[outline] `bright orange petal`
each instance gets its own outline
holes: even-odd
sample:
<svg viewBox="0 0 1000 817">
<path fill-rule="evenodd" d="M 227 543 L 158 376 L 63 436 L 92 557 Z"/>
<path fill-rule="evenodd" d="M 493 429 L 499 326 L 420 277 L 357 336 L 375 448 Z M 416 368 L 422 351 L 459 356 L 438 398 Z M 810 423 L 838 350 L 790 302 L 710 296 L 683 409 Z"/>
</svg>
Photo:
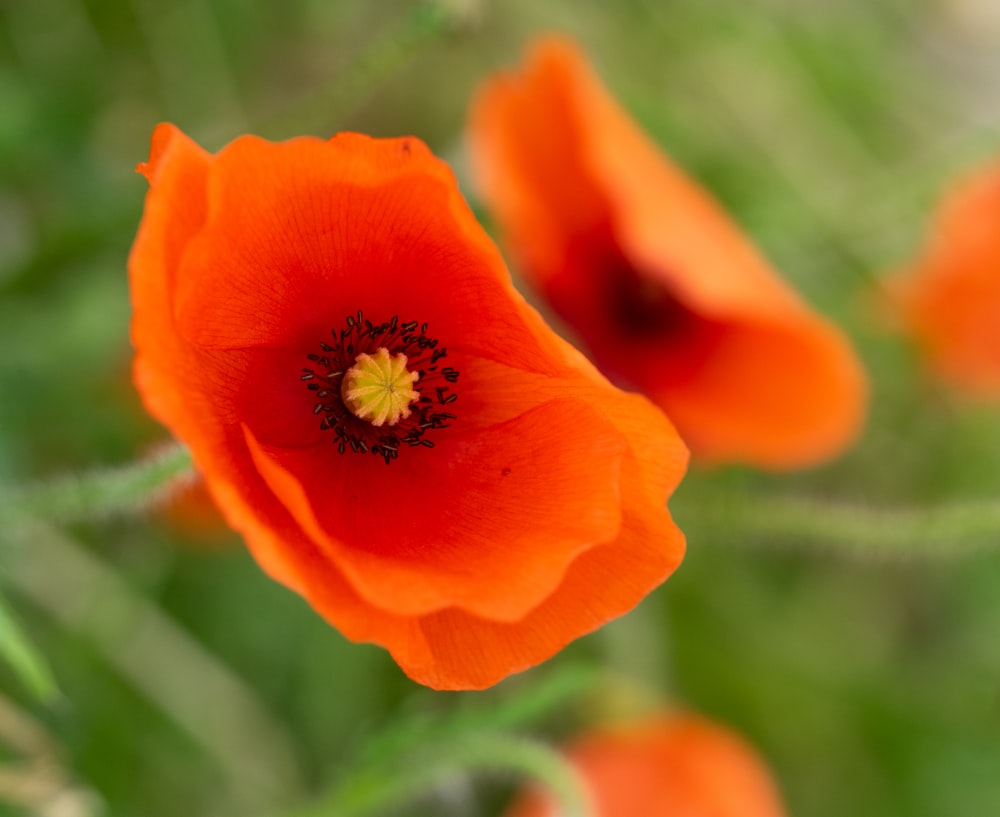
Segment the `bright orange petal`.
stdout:
<svg viewBox="0 0 1000 817">
<path fill-rule="evenodd" d="M 665 513 L 634 515 L 627 512 L 621 535 L 614 544 L 591 549 L 574 561 L 556 592 L 521 620 L 509 623 L 480 618 L 458 609 L 414 617 L 396 615 L 365 603 L 344 577 L 331 569 L 327 560 L 306 549 L 295 550 L 307 586 L 302 590 L 311 603 L 350 639 L 374 642 L 386 646 L 405 673 L 417 682 L 438 689 L 479 689 L 489 687 L 513 672 L 521 671 L 544 661 L 574 639 L 627 612 L 650 591 L 670 575 L 683 557 L 684 539 Z"/>
<path fill-rule="evenodd" d="M 214 161 L 209 185 L 210 207 L 206 227 L 190 244 L 177 281 L 178 321 L 184 337 L 203 348 L 270 347 L 292 350 L 311 350 L 363 302 L 365 315 L 378 323 L 397 314 L 403 322 L 418 316 L 436 337 L 449 336 L 480 355 L 535 369 L 545 365 L 549 354 L 536 355 L 540 337 L 527 335 L 520 314 L 523 302 L 515 294 L 502 260 L 459 194 L 450 170 L 416 139 L 376 140 L 354 134 L 341 134 L 328 141 L 304 137 L 276 145 L 246 136 L 225 147 Z M 378 243 L 383 233 L 394 236 L 391 252 Z M 249 312 L 257 316 L 252 324 L 244 319 Z"/>
<path fill-rule="evenodd" d="M 176 271 L 189 243 L 204 223 L 206 211 L 206 182 L 211 156 L 172 125 L 162 124 L 154 131 L 150 159 L 137 168 L 148 178 L 151 188 L 146 197 L 145 213 L 129 258 L 130 282 L 135 320 L 132 324 L 132 341 L 138 352 L 135 365 L 135 376 L 138 382 L 150 384 L 140 390 L 148 410 L 161 421 L 171 424 L 182 422 L 183 410 L 178 404 L 174 390 L 157 380 L 159 362 L 177 354 L 179 343 L 173 328 L 171 311 Z"/>
<path fill-rule="evenodd" d="M 144 216 L 128 260 L 133 309 L 132 339 L 137 352 L 134 369 L 136 383 L 148 410 L 190 446 L 200 472 L 209 473 L 207 486 L 230 525 L 244 532 L 256 524 L 240 492 L 233 487 L 241 481 L 239 463 L 228 456 L 216 458 L 208 452 L 231 449 L 224 431 L 202 421 L 212 410 L 212 401 L 204 395 L 203 384 L 205 369 L 191 348 L 179 337 L 173 319 L 177 272 L 191 243 L 204 224 L 207 212 L 206 185 L 212 157 L 172 125 L 162 124 L 154 131 L 150 159 L 137 168 L 149 179 Z M 300 584 L 286 557 L 269 537 L 250 537 L 255 554 L 264 569 L 276 579 L 294 588 Z M 182 391 L 176 384 L 179 376 L 187 388 Z"/>
<path fill-rule="evenodd" d="M 369 456 L 346 474 L 341 463 L 322 452 L 266 450 L 249 437 L 248 444 L 261 474 L 311 537 L 322 546 L 362 597 L 374 606 L 403 615 L 422 615 L 449 607 L 460 607 L 473 614 L 503 621 L 520 618 L 557 588 L 567 567 L 580 552 L 615 539 L 622 524 L 618 486 L 623 440 L 617 430 L 580 402 L 564 400 L 544 404 L 523 415 L 473 435 L 457 435 L 437 445 L 434 456 L 448 459 L 448 470 L 426 472 L 426 464 L 413 458 L 393 463 L 390 481 L 383 462 Z M 567 433 L 567 416 L 586 429 L 586 434 Z M 349 503 L 329 503 L 330 492 L 349 494 Z M 420 488 L 406 493 L 391 490 L 401 483 Z"/>
<path fill-rule="evenodd" d="M 494 684 L 512 671 L 524 670 L 553 655 L 572 640 L 629 611 L 676 569 L 684 553 L 684 538 L 664 513 L 642 517 L 625 515 L 621 534 L 614 543 L 586 551 L 573 562 L 556 592 L 521 620 L 513 623 L 482 619 L 460 610 L 445 611 L 420 618 L 420 627 L 430 651 L 428 664 L 417 663 L 421 657 L 411 655 L 407 644 L 400 648 L 389 647 L 401 667 L 415 680 L 439 689 L 483 688 Z"/>
</svg>

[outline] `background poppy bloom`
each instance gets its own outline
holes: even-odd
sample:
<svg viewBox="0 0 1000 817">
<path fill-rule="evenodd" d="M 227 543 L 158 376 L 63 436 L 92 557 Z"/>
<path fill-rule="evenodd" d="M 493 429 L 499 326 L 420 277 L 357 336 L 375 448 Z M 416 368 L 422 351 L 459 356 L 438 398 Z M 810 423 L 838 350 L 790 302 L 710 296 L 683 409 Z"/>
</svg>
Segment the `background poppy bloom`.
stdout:
<svg viewBox="0 0 1000 817">
<path fill-rule="evenodd" d="M 782 817 L 785 813 L 775 784 L 766 766 L 747 743 L 728 730 L 692 715 L 665 715 L 652 720 L 593 732 L 573 742 L 565 752 L 580 774 L 592 799 L 595 817 Z M 560 810 L 548 795 L 534 790 L 518 799 L 505 817 L 558 817 Z"/>
<path fill-rule="evenodd" d="M 189 540 L 199 543 L 229 543 L 233 539 L 202 479 L 198 476 L 177 488 L 157 508 L 160 518 L 169 526 L 175 529 Z"/>
<path fill-rule="evenodd" d="M 778 469 L 810 465 L 837 454 L 858 435 L 867 391 L 861 367 L 844 336 L 829 322 L 812 312 L 779 278 L 709 196 L 668 161 L 611 98 L 576 47 L 561 39 L 544 39 L 533 48 L 522 74 L 496 77 L 481 89 L 472 110 L 470 124 L 474 166 L 481 190 L 509 240 L 524 273 L 579 336 L 597 364 L 610 378 L 643 391 L 666 410 L 695 454 L 705 460 L 735 460 Z"/>
<path fill-rule="evenodd" d="M 211 156 L 169 124 L 154 133 L 151 159 L 140 167 L 152 186 L 130 260 L 136 381 L 148 409 L 187 444 L 217 504 L 269 574 L 297 591 L 349 638 L 383 644 L 413 679 L 441 688 L 482 687 L 543 660 L 574 638 L 626 611 L 672 572 L 682 557 L 683 539 L 663 505 L 684 471 L 687 451 L 661 413 L 644 399 L 618 391 L 550 330 L 514 290 L 501 258 L 461 197 L 449 169 L 414 138 L 375 140 L 353 133 L 274 144 L 244 136 Z"/>
<path fill-rule="evenodd" d="M 908 272 L 893 283 L 906 328 L 915 337 L 931 368 L 952 385 L 971 395 L 1000 400 L 1000 167 L 999 163 L 991 165 L 958 185 L 945 199 L 937 215 L 924 253 Z"/>
</svg>

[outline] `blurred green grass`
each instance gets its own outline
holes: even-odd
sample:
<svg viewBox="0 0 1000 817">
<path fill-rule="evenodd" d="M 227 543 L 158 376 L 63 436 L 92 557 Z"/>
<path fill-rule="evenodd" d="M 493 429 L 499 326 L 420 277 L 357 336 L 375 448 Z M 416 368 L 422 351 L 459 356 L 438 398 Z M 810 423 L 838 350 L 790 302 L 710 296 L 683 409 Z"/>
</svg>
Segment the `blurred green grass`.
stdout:
<svg viewBox="0 0 1000 817">
<path fill-rule="evenodd" d="M 671 503 L 691 542 L 681 570 L 632 615 L 573 646 L 555 662 L 602 661 L 746 732 L 772 762 L 793 814 L 803 817 L 930 817 L 1000 812 L 1000 555 L 880 563 L 748 538 L 721 518 L 708 528 L 692 513 L 731 491 L 849 498 L 879 505 L 995 497 L 1000 483 L 1000 436 L 996 410 L 958 405 L 922 375 L 910 349 L 872 320 L 878 278 L 914 255 L 936 197 L 957 174 L 998 153 L 1000 24 L 972 0 L 761 0 L 585 2 L 457 2 L 431 7 L 402 2 L 72 0 L 0 3 L 0 478 L 6 484 L 131 459 L 167 435 L 143 414 L 130 387 L 126 261 L 146 185 L 131 169 L 146 156 L 152 125 L 167 118 L 213 150 L 245 130 L 276 138 L 351 129 L 382 135 L 416 134 L 453 163 L 468 194 L 461 130 L 468 97 L 485 73 L 516 63 L 525 40 L 542 31 L 565 30 L 582 41 L 608 84 L 665 149 L 712 189 L 807 297 L 852 333 L 871 372 L 874 394 L 870 426 L 861 444 L 836 464 L 805 474 L 775 477 L 740 469 L 694 470 Z M 367 737 L 409 708 L 436 710 L 468 697 L 416 690 L 378 648 L 348 644 L 293 595 L 267 580 L 230 535 L 199 548 L 153 518 L 73 527 L 80 546 L 98 555 L 247 685 L 284 728 L 309 792 L 327 786 Z M 0 688 L 60 744 L 68 780 L 100 794 L 109 815 L 243 814 L 246 805 L 219 785 L 219 763 L 116 670 L 106 647 L 57 619 L 36 596 L 13 593 L 10 600 L 25 628 L 51 662 L 65 700 L 52 707 L 35 703 L 6 668 L 0 668 Z M 544 666 L 477 698 L 507 697 L 551 670 Z M 497 795 L 480 802 L 435 805 L 439 814 L 486 814 Z M 18 760 L 0 731 L 0 763 Z M 0 803 L 0 814 L 25 813 Z"/>
</svg>

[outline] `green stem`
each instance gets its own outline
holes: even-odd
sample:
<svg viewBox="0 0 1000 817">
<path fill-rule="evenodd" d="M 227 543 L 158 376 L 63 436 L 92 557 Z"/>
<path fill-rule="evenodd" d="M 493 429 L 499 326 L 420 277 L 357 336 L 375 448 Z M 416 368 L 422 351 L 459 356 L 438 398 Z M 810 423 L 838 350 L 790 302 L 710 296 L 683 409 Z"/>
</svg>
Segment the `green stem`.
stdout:
<svg viewBox="0 0 1000 817">
<path fill-rule="evenodd" d="M 25 487 L 0 489 L 0 518 L 23 517 L 36 517 L 52 523 L 67 523 L 142 511 L 160 500 L 180 482 L 192 476 L 191 458 L 185 448 L 178 445 L 172 445 L 156 455 L 140 462 L 114 468 L 96 470 L 79 475 L 67 476 Z"/>
<path fill-rule="evenodd" d="M 591 817 L 593 813 L 586 793 L 574 769 L 558 752 L 539 742 L 503 733 L 486 733 L 424 747 L 418 757 L 410 756 L 388 768 L 383 765 L 352 775 L 328 797 L 306 808 L 294 812 L 287 817 L 373 817 L 430 791 L 460 773 L 489 772 L 506 772 L 529 778 L 544 786 L 557 800 L 565 817 Z"/>
<path fill-rule="evenodd" d="M 1000 544 L 1000 501 L 964 501 L 920 508 L 883 509 L 862 505 L 777 497 L 745 495 L 728 495 L 714 500 L 701 495 L 698 505 L 677 508 L 678 523 L 689 533 L 704 537 L 724 528 L 730 540 L 735 533 L 746 542 L 779 546 L 801 544 L 817 545 L 830 551 L 854 556 L 894 559 L 959 556 L 997 549 Z"/>
<path fill-rule="evenodd" d="M 8 608 L 4 599 L 0 596 L 0 655 L 10 666 L 36 698 L 47 703 L 53 702 L 58 696 L 58 689 L 48 663 L 23 632 L 14 615 Z"/>
</svg>

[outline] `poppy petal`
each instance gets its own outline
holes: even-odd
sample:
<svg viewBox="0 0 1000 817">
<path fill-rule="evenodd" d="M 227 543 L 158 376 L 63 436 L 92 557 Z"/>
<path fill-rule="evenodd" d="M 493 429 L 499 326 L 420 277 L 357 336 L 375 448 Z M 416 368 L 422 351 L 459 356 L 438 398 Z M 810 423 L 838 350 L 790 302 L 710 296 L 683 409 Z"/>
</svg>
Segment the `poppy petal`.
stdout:
<svg viewBox="0 0 1000 817">
<path fill-rule="evenodd" d="M 502 76 L 486 84 L 477 97 L 470 119 L 474 165 L 480 186 L 528 277 L 577 333 L 601 369 L 620 382 L 645 391 L 669 414 L 702 461 L 735 460 L 777 469 L 814 465 L 839 453 L 860 433 L 868 391 L 863 371 L 848 341 L 836 327 L 812 311 L 774 272 L 710 196 L 667 160 L 613 100 L 572 42 L 548 37 L 534 47 L 521 74 Z"/>
<path fill-rule="evenodd" d="M 380 643 L 416 680 L 449 688 L 483 686 L 548 657 L 562 645 L 628 609 L 677 567 L 684 540 L 663 505 L 686 467 L 686 450 L 669 423 L 646 399 L 615 390 L 579 353 L 555 335 L 513 287 L 499 255 L 462 200 L 450 171 L 413 138 L 378 141 L 355 135 L 278 144 L 244 137 L 211 157 L 168 128 L 158 131 L 150 164 L 147 215 L 130 258 L 139 387 L 152 411 L 187 444 L 214 500 L 267 572 L 301 594 L 349 638 Z M 407 383 L 405 403 L 385 428 L 349 407 L 343 392 L 348 374 L 377 351 Z M 467 638 L 494 658 L 466 660 L 455 648 Z"/>
<path fill-rule="evenodd" d="M 432 664 L 426 667 L 410 666 L 407 655 L 394 651 L 394 656 L 408 674 L 435 688 L 454 688 L 453 674 L 460 671 L 469 685 L 478 688 L 489 686 L 503 677 L 504 667 L 526 668 L 555 653 L 583 632 L 589 632 L 629 610 L 654 587 L 661 583 L 679 564 L 684 552 L 683 536 L 660 514 L 657 525 L 650 527 L 651 517 L 625 517 L 621 534 L 615 543 L 585 551 L 571 564 L 562 582 L 553 594 L 517 623 L 477 618 L 462 610 L 447 610 L 421 619 L 421 629 L 431 649 Z M 621 569 L 626 562 L 629 570 Z"/>
<path fill-rule="evenodd" d="M 366 315 L 379 322 L 397 314 L 404 321 L 419 315 L 435 336 L 460 338 L 463 345 L 481 356 L 538 369 L 552 354 L 524 354 L 547 339 L 529 333 L 501 258 L 482 230 L 469 229 L 475 220 L 457 190 L 451 171 L 416 139 L 373 141 L 354 134 L 341 134 L 328 141 L 303 137 L 275 145 L 253 137 L 242 137 L 223 149 L 214 161 L 209 185 L 210 206 L 206 228 L 190 242 L 177 284 L 177 320 L 183 336 L 202 348 L 240 348 L 260 346 L 299 351 L 312 348 L 344 324 L 346 304 L 365 304 Z M 397 237 L 391 252 L 383 253 L 357 237 L 387 232 Z M 258 316 L 251 324 L 244 319 L 249 312 Z M 253 166 L 252 177 L 242 170 Z"/>
<path fill-rule="evenodd" d="M 929 367 L 947 382 L 966 395 L 991 400 L 1000 400 L 1000 288 L 996 271 L 1000 260 L 1000 231 L 996 228 L 1000 214 L 1000 164 L 995 163 L 980 170 L 958 184 L 945 198 L 936 217 L 923 255 L 912 268 L 891 281 L 891 291 L 902 312 L 903 323 L 919 344 Z"/>
<path fill-rule="evenodd" d="M 172 312 L 175 273 L 190 242 L 204 223 L 206 210 L 205 188 L 210 160 L 209 154 L 173 126 L 164 123 L 155 129 L 149 160 L 137 167 L 150 181 L 151 189 L 146 198 L 145 214 L 130 255 L 129 265 L 134 314 L 131 330 L 133 344 L 139 352 L 134 366 L 137 382 L 150 384 L 139 389 L 146 406 L 153 415 L 170 424 L 182 422 L 183 411 L 173 390 L 160 381 L 155 367 L 151 367 L 151 356 L 166 345 L 168 354 L 180 345 L 173 327 Z M 190 427 L 191 433 L 197 433 L 197 428 Z"/>
<path fill-rule="evenodd" d="M 652 814 L 696 817 L 782 817 L 786 813 L 772 775 L 756 752 L 741 737 L 723 727 L 691 714 L 660 714 L 633 722 L 603 727 L 576 738 L 565 750 L 568 760 L 574 765 L 590 795 L 595 814 L 601 817 L 647 817 Z M 532 789 L 516 800 L 504 817 L 555 817 L 562 812 L 549 794 Z"/>
<path fill-rule="evenodd" d="M 348 482 L 339 481 L 331 452 L 267 450 L 248 435 L 247 443 L 260 473 L 314 541 L 319 541 L 360 595 L 369 603 L 404 615 L 422 615 L 451 606 L 498 620 L 518 619 L 550 594 L 562 579 L 567 566 L 580 552 L 615 539 L 622 523 L 618 483 L 624 442 L 617 430 L 584 404 L 563 400 L 542 404 L 523 415 L 476 434 L 456 436 L 442 444 L 450 468 L 432 480 L 416 466 L 400 475 L 405 481 L 424 482 L 419 493 L 386 495 L 384 463 L 369 457 L 352 472 Z M 329 492 L 350 492 L 350 504 L 330 507 Z M 567 415 L 588 428 L 585 436 L 566 432 Z M 546 440 L 543 450 L 504 443 L 511 440 Z M 484 528 L 482 519 L 487 513 L 491 524 Z"/>
<path fill-rule="evenodd" d="M 666 522 L 649 528 L 645 520 L 626 520 L 617 543 L 593 548 L 580 555 L 570 566 L 557 591 L 519 621 L 497 622 L 455 608 L 414 618 L 395 615 L 366 605 L 341 575 L 306 570 L 308 599 L 351 639 L 384 644 L 407 675 L 417 682 L 438 689 L 481 689 L 492 685 L 513 672 L 524 670 L 552 656 L 572 640 L 625 613 L 676 569 L 684 553 L 683 537 L 666 516 Z"/>
</svg>

